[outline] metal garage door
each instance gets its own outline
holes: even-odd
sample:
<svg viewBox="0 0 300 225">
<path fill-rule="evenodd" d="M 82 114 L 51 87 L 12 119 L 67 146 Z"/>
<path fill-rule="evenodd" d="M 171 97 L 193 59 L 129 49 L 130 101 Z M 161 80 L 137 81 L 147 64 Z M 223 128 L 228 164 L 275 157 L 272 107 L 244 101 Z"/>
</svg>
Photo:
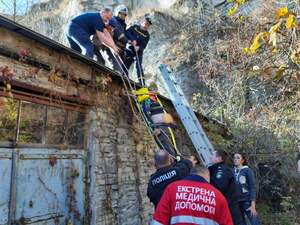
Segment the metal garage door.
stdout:
<svg viewBox="0 0 300 225">
<path fill-rule="evenodd" d="M 0 224 L 2 225 L 6 225 L 8 222 L 9 210 L 10 190 L 11 174 L 12 160 L 12 156 L 11 151 L 4 149 L 0 149 Z"/>
<path fill-rule="evenodd" d="M 0 225 L 8 224 L 61 225 L 80 225 L 86 222 L 85 210 L 86 190 L 85 182 L 86 174 L 86 152 L 84 149 L 84 115 L 81 113 L 69 111 L 63 109 L 26 102 L 8 99 L 5 99 L 5 104 L 0 105 L 0 144 L 1 142 L 0 152 Z"/>
</svg>

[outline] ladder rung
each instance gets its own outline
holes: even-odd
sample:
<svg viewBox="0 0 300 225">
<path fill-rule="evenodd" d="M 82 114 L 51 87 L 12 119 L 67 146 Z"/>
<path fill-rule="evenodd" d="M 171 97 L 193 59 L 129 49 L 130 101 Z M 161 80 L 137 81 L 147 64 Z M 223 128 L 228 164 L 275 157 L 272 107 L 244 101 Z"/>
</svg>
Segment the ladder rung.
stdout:
<svg viewBox="0 0 300 225">
<path fill-rule="evenodd" d="M 172 73 L 167 68 L 165 65 L 161 65 L 160 68 L 166 89 L 169 94 L 177 112 L 184 125 L 187 132 L 191 139 L 193 144 L 199 155 L 204 164 L 207 165 L 210 163 L 210 156 L 212 152 L 213 148 L 205 134 L 200 124 L 198 119 L 195 115 L 184 95 L 178 83 L 174 78 Z"/>
</svg>

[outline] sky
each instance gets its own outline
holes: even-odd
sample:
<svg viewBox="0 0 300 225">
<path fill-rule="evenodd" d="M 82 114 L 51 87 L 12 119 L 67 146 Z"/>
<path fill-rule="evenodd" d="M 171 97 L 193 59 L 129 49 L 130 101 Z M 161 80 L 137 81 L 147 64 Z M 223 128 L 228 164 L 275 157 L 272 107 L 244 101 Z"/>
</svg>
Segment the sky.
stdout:
<svg viewBox="0 0 300 225">
<path fill-rule="evenodd" d="M 16 9 L 17 15 L 23 15 L 26 11 L 31 5 L 40 1 L 41 0 L 0 0 L 0 13 L 7 14 L 8 14 L 12 15 L 14 10 L 14 2 L 16 2 Z"/>
</svg>

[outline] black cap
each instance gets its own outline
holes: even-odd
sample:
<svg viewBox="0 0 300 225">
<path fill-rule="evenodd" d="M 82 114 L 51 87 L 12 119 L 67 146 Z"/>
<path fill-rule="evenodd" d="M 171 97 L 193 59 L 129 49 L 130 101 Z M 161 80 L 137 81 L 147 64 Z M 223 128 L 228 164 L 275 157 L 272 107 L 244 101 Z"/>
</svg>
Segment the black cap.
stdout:
<svg viewBox="0 0 300 225">
<path fill-rule="evenodd" d="M 145 22 L 146 21 L 151 25 L 152 25 L 152 21 L 150 15 L 148 14 L 147 13 L 144 17 Z"/>
</svg>

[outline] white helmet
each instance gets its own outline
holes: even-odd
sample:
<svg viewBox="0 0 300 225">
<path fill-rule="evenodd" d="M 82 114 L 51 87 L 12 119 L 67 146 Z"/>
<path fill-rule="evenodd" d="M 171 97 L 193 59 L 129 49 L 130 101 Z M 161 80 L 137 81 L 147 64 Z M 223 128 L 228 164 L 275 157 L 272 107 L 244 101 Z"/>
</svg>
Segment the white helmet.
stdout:
<svg viewBox="0 0 300 225">
<path fill-rule="evenodd" d="M 114 12 L 116 17 L 117 16 L 118 16 L 119 13 L 123 13 L 127 15 L 128 15 L 128 8 L 124 5 L 121 5 L 117 6 Z"/>
</svg>

